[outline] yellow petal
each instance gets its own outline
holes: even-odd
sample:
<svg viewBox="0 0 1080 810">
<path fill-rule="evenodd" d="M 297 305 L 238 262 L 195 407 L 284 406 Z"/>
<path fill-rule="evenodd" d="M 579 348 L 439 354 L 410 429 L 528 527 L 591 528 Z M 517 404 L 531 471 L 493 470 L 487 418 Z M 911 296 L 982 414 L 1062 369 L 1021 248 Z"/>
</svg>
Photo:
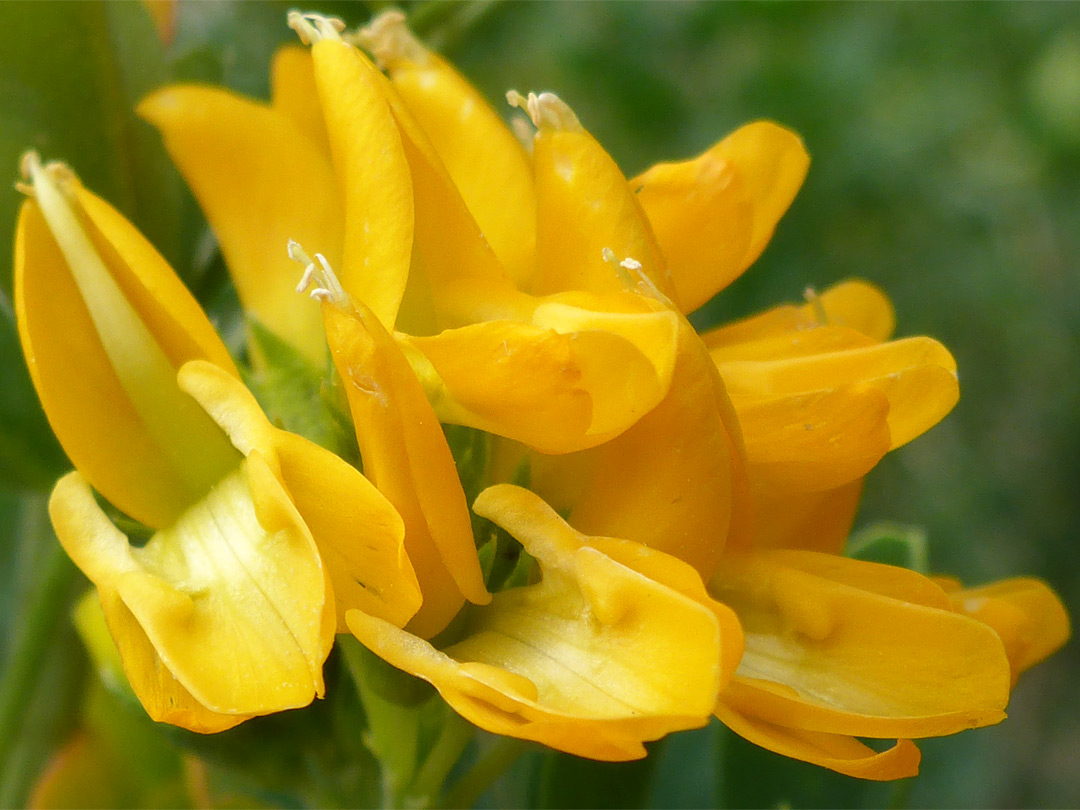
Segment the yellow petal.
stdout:
<svg viewBox="0 0 1080 810">
<path fill-rule="evenodd" d="M 767 361 L 719 361 L 718 367 L 737 410 L 750 403 L 797 394 L 828 391 L 860 383 L 881 392 L 889 401 L 888 423 L 892 448 L 903 445 L 934 425 L 949 412 L 959 397 L 955 362 L 947 349 L 935 340 L 924 337 L 914 337 L 859 348 Z"/>
<path fill-rule="evenodd" d="M 536 204 L 530 160 L 524 148 L 482 94 L 441 57 L 424 47 L 407 29 L 402 12 L 394 10 L 381 13 L 362 34 L 363 42 L 386 68 L 398 94 L 424 132 L 496 256 L 518 287 L 525 289 L 534 264 Z"/>
<path fill-rule="evenodd" d="M 578 755 L 607 760 L 635 759 L 646 755 L 642 743 L 675 730 L 701 726 L 711 711 L 719 683 L 720 633 L 716 616 L 709 608 L 616 562 L 588 545 L 533 494 L 513 486 L 491 487 L 477 499 L 476 511 L 519 535 L 526 550 L 538 560 L 544 576 L 539 583 L 498 593 L 490 605 L 471 612 L 468 637 L 442 652 L 416 638 L 355 611 L 348 614 L 349 625 L 360 641 L 391 663 L 433 683 L 457 712 L 489 731 L 536 741 Z"/>
<path fill-rule="evenodd" d="M 1071 633 L 1069 617 L 1060 599 L 1046 583 L 1040 580 L 1026 577 L 1009 579 L 982 586 L 950 591 L 949 595 L 955 609 L 989 625 L 998 635 L 1004 644 L 1009 660 L 1014 684 L 1021 673 L 1043 660 L 1064 645 Z"/>
<path fill-rule="evenodd" d="M 315 76 L 344 207 L 345 225 L 341 282 L 348 293 L 372 308 L 387 329 L 393 329 L 408 279 L 413 249 L 414 221 L 413 186 L 400 136 L 381 88 L 383 78 L 360 52 L 340 40 L 324 39 L 311 46 Z"/>
<path fill-rule="evenodd" d="M 582 128 L 571 110 L 553 94 L 546 93 L 528 98 L 528 110 L 539 130 L 534 139 L 533 162 L 537 204 L 536 265 L 532 291 L 540 295 L 578 289 L 598 293 L 619 291 L 622 286 L 618 273 L 604 258 L 604 249 L 611 250 L 618 261 L 632 260 L 664 295 L 674 295 L 664 262 L 644 213 L 617 165 L 594 138 Z"/>
<path fill-rule="evenodd" d="M 750 507 L 739 428 L 723 388 L 704 349 L 689 324 L 682 319 L 678 339 L 678 355 L 669 390 L 661 403 L 616 438 L 593 449 L 557 458 L 536 457 L 533 468 L 533 485 L 542 494 L 562 488 L 562 480 L 579 481 L 580 491 L 568 506 L 572 526 L 588 534 L 614 536 L 633 540 L 688 562 L 706 577 L 712 572 L 730 536 L 743 532 Z"/>
<path fill-rule="evenodd" d="M 704 334 L 703 339 L 710 349 L 731 348 L 739 344 L 821 326 L 837 326 L 856 331 L 876 341 L 884 341 L 890 338 L 895 327 L 895 314 L 889 298 L 876 286 L 861 280 L 848 280 L 837 284 L 821 294 L 808 293 L 809 301 L 802 305 L 781 305 L 760 314 L 719 327 Z"/>
<path fill-rule="evenodd" d="M 405 547 L 415 568 L 424 603 L 408 628 L 428 638 L 441 631 L 459 610 L 465 598 L 476 603 L 485 603 L 491 598 L 484 585 L 474 543 L 468 509 L 455 464 L 438 421 L 404 355 L 373 314 L 361 305 L 357 313 L 347 314 L 328 304 L 323 306 L 328 343 L 346 391 L 366 475 L 396 508 L 405 524 Z"/>
<path fill-rule="evenodd" d="M 255 453 L 172 525 L 156 533 L 143 548 L 133 548 L 108 520 L 77 472 L 59 481 L 49 505 L 55 530 L 70 557 L 99 588 L 103 605 L 132 687 L 150 711 L 169 710 L 172 678 L 203 708 L 224 715 L 258 715 L 306 705 L 324 690 L 321 669 L 333 639 L 333 613 L 322 565 L 309 533 L 267 464 Z M 164 678 L 146 657 L 148 643 L 171 678 Z M 121 603 L 131 615 L 114 609 Z"/>
<path fill-rule="evenodd" d="M 218 429 L 175 384 L 176 369 L 188 359 L 203 357 L 235 373 L 230 356 L 196 302 L 159 254 L 119 213 L 78 185 L 78 181 L 56 166 L 35 170 L 35 199 L 24 202 L 17 229 L 15 265 L 15 299 L 21 343 L 38 394 L 53 429 L 72 461 L 106 498 L 130 515 L 151 526 L 164 526 L 205 492 L 239 458 Z"/>
<path fill-rule="evenodd" d="M 785 486 L 778 487 L 764 482 L 758 483 L 752 477 L 751 486 L 753 497 L 753 535 L 745 539 L 753 545 L 739 545 L 744 550 L 750 548 L 803 549 L 838 554 L 842 552 L 856 516 L 862 489 L 862 478 L 835 488 L 821 491 L 797 491 Z"/>
<path fill-rule="evenodd" d="M 140 103 L 138 113 L 160 130 L 166 147 L 199 202 L 216 235 L 244 308 L 320 366 L 325 362 L 325 343 L 317 310 L 299 305 L 295 291 L 299 270 L 285 250 L 290 238 L 316 247 L 337 267 L 341 263 L 343 232 L 342 208 L 329 158 L 305 130 L 280 110 L 222 89 L 179 84 L 154 92 Z"/>
<path fill-rule="evenodd" d="M 802 143 L 796 134 L 771 122 L 759 121 L 740 128 L 695 159 L 677 163 L 659 163 L 631 181 L 663 252 L 684 313 L 694 311 L 741 274 L 760 255 L 805 178 L 809 160 Z"/>
<path fill-rule="evenodd" d="M 728 707 L 721 698 L 716 710 L 716 716 L 733 731 L 753 743 L 783 756 L 815 764 L 846 775 L 867 780 L 886 781 L 910 777 L 917 774 L 920 757 L 919 749 L 909 740 L 898 740 L 895 746 L 879 753 L 852 737 L 797 729 L 767 722 Z"/>
<path fill-rule="evenodd" d="M 826 733 L 885 738 L 937 736 L 1001 721 L 1009 690 L 1008 662 L 999 638 L 985 625 L 950 611 L 881 594 L 883 567 L 871 566 L 866 576 L 875 591 L 856 587 L 863 564 L 849 560 L 842 569 L 806 564 L 806 555 L 765 553 L 727 556 L 709 585 L 714 596 L 734 609 L 746 633 L 746 648 L 735 677 L 724 691 L 724 703 L 744 714 L 779 725 Z M 920 598 L 934 599 L 933 584 L 922 588 L 911 584 L 912 572 L 898 570 L 894 594 L 920 593 Z"/>
<path fill-rule="evenodd" d="M 326 160 L 330 160 L 330 149 L 329 138 L 319 98 L 312 55 L 308 48 L 298 45 L 287 45 L 277 48 L 271 63 L 271 105 L 274 111 L 287 117 L 320 149 Z"/>
<path fill-rule="evenodd" d="M 800 491 L 820 491 L 839 487 L 865 475 L 890 449 L 890 435 L 887 420 L 889 405 L 885 396 L 877 390 L 852 386 L 831 391 L 802 394 L 749 403 L 737 411 L 745 442 L 750 477 L 758 487 Z"/>
<path fill-rule="evenodd" d="M 532 448 L 547 453 L 567 453 L 601 444 L 622 432 L 658 404 L 670 385 L 676 354 L 678 323 L 675 312 L 647 310 L 640 313 L 595 312 L 548 301 L 536 308 L 532 324 L 496 320 L 444 332 L 434 337 L 410 339 L 412 363 L 442 421 L 467 425 L 519 441 Z"/>
<path fill-rule="evenodd" d="M 413 184 L 416 224 L 416 252 L 430 288 L 437 325 L 441 328 L 500 318 L 524 319 L 533 307 L 532 301 L 517 290 L 499 261 L 428 138 L 392 85 L 381 74 L 375 73 L 400 133 Z"/>
<path fill-rule="evenodd" d="M 250 392 L 243 385 L 206 362 L 191 362 L 179 372 L 180 386 L 194 397 L 221 426 L 244 455 L 257 451 L 275 472 L 314 539 L 333 586 L 339 632 L 347 632 L 343 617 L 347 609 L 358 608 L 402 627 L 415 614 L 421 603 L 420 585 L 404 547 L 404 524 L 392 505 L 357 469 L 327 450 L 302 437 L 271 426 Z"/>
</svg>

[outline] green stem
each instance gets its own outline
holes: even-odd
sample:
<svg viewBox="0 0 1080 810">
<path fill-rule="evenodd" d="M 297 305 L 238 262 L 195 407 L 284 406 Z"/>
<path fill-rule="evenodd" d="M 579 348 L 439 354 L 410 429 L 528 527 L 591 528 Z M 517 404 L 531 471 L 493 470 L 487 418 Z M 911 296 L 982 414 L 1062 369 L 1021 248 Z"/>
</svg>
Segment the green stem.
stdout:
<svg viewBox="0 0 1080 810">
<path fill-rule="evenodd" d="M 77 571 L 58 543 L 52 542 L 39 569 L 39 576 L 22 623 L 15 635 L 9 657 L 9 663 L 0 680 L 0 784 L 9 772 L 7 765 L 13 746 L 21 730 L 23 715 L 28 706 L 48 647 L 55 636 L 55 628 L 68 606 L 65 595 Z"/>
<path fill-rule="evenodd" d="M 473 766 L 453 787 L 444 794 L 441 806 L 448 808 L 470 808 L 477 800 L 529 747 L 527 742 L 509 737 L 498 737 L 488 749 Z"/>
<path fill-rule="evenodd" d="M 441 792 L 447 776 L 462 754 L 469 742 L 473 737 L 475 727 L 447 707 L 447 716 L 439 736 L 417 773 L 410 787 L 410 795 L 418 799 L 421 807 L 432 807 Z"/>
</svg>

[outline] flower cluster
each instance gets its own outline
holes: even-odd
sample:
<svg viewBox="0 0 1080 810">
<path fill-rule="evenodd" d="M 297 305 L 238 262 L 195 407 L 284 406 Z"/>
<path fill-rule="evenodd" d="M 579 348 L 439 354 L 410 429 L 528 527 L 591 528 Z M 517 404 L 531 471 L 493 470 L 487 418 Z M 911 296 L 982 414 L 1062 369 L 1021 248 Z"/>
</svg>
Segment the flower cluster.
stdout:
<svg viewBox="0 0 1080 810">
<path fill-rule="evenodd" d="M 21 344 L 48 418 L 76 469 L 57 483 L 49 507 L 60 543 L 92 582 L 131 687 L 152 718 L 206 733 L 310 702 L 324 691 L 322 668 L 338 633 L 349 633 L 388 663 L 430 682 L 456 711 L 479 727 L 600 760 L 641 758 L 644 742 L 718 718 L 738 734 L 773 751 L 867 779 L 894 779 L 915 773 L 920 755 L 911 740 L 1000 722 L 1015 678 L 1065 642 L 1069 622 L 1054 593 L 1026 578 L 975 588 L 841 555 L 865 475 L 885 454 L 935 425 L 958 400 L 956 367 L 947 349 L 928 337 L 894 339 L 891 304 L 874 286 L 858 280 L 699 335 L 686 318 L 757 259 L 802 182 L 810 162 L 797 135 L 764 120 L 740 128 L 692 161 L 659 164 L 629 181 L 565 103 L 551 93 L 507 96 L 525 115 L 516 131 L 450 66 L 414 38 L 394 11 L 350 35 L 336 19 L 290 13 L 301 42 L 276 53 L 269 105 L 207 86 L 167 86 L 143 100 L 138 113 L 156 127 L 212 225 L 250 324 L 251 347 L 240 369 L 188 291 L 144 236 L 63 167 L 27 155 L 16 247 L 16 296 Z M 277 411 L 244 384 L 281 362 L 256 335 L 270 333 L 315 380 L 302 415 Z M 153 532 L 145 544 L 133 544 L 92 492 Z M 484 452 L 451 451 L 449 424 Z M 898 740 L 879 752 L 857 738 Z"/>
</svg>

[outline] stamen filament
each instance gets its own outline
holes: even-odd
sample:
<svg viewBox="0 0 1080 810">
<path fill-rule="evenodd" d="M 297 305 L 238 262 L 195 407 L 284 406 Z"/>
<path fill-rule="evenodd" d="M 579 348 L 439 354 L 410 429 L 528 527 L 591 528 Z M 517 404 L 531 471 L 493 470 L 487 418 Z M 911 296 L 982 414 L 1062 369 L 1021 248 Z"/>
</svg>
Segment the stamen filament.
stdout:
<svg viewBox="0 0 1080 810">
<path fill-rule="evenodd" d="M 342 40 L 341 34 L 345 29 L 345 23 L 339 18 L 313 13 L 307 13 L 293 10 L 287 14 L 287 23 L 298 35 L 303 44 L 310 45 L 325 40 Z"/>
</svg>

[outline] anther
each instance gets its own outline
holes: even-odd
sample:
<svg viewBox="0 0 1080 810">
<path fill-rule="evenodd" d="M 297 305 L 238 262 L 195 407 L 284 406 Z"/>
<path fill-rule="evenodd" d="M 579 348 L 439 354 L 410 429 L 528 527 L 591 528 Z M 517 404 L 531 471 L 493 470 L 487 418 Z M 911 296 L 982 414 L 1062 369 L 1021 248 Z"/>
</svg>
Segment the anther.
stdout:
<svg viewBox="0 0 1080 810">
<path fill-rule="evenodd" d="M 294 10 L 288 12 L 287 19 L 288 26 L 296 31 L 302 43 L 308 45 L 324 40 L 342 40 L 341 34 L 345 29 L 345 24 L 341 19 L 314 13 L 306 13 Z"/>
<path fill-rule="evenodd" d="M 571 108 L 554 93 L 546 92 L 538 94 L 530 92 L 526 97 L 515 90 L 509 90 L 506 95 L 508 103 L 527 112 L 535 126 L 539 129 L 549 128 L 564 131 L 582 131 L 581 124 Z"/>
<path fill-rule="evenodd" d="M 807 286 L 804 291 L 804 298 L 811 307 L 816 325 L 821 326 L 829 325 L 829 317 L 822 301 L 812 286 Z"/>
<path fill-rule="evenodd" d="M 304 272 L 296 289 L 297 294 L 307 292 L 313 300 L 328 302 L 343 310 L 351 310 L 353 306 L 351 300 L 324 255 L 320 253 L 315 253 L 315 260 L 311 259 L 296 241 L 290 240 L 288 244 L 288 254 L 290 258 L 305 266 Z"/>
<path fill-rule="evenodd" d="M 384 68 L 402 60 L 420 63 L 426 59 L 428 52 L 407 26 L 405 14 L 398 9 L 391 9 L 378 15 L 366 26 L 353 33 L 344 35 L 345 41 L 363 48 L 373 54 L 379 67 Z"/>
</svg>

